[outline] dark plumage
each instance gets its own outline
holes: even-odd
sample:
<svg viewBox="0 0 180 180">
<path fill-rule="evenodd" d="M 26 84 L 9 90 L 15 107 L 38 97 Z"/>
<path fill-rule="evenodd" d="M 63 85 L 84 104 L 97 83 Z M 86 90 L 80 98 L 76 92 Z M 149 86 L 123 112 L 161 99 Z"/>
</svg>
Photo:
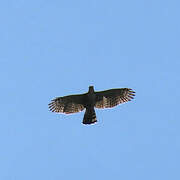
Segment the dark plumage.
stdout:
<svg viewBox="0 0 180 180">
<path fill-rule="evenodd" d="M 49 106 L 50 111 L 58 113 L 64 113 L 69 114 L 79 112 L 85 109 L 86 109 L 85 114 L 83 120 L 83 124 L 91 124 L 97 122 L 96 115 L 94 108 L 111 108 L 125 102 L 131 101 L 135 95 L 135 92 L 128 88 L 113 89 L 109 89 L 109 90 L 95 92 L 93 86 L 90 86 L 88 92 L 84 94 L 71 95 L 62 97 L 58 97 L 52 100 Z"/>
</svg>

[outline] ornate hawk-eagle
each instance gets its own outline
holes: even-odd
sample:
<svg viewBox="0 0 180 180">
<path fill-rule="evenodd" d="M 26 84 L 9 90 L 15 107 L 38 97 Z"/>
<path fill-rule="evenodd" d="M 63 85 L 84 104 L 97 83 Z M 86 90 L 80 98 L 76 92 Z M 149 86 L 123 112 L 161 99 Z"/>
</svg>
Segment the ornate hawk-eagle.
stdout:
<svg viewBox="0 0 180 180">
<path fill-rule="evenodd" d="M 62 113 L 69 114 L 79 112 L 85 109 L 86 109 L 83 120 L 83 124 L 92 124 L 96 122 L 97 122 L 96 115 L 94 107 L 97 108 L 111 108 L 125 102 L 131 101 L 135 95 L 135 92 L 128 88 L 110 89 L 108 90 L 95 92 L 93 86 L 89 86 L 89 90 L 87 93 L 83 94 L 71 95 L 62 97 L 58 97 L 52 100 L 49 106 L 50 111 L 58 113 Z"/>
</svg>

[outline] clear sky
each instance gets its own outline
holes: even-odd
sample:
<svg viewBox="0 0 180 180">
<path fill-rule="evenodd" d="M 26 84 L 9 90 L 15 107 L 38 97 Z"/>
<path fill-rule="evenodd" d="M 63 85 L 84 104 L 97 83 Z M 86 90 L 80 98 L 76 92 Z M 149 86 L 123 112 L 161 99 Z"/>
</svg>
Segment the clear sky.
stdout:
<svg viewBox="0 0 180 180">
<path fill-rule="evenodd" d="M 129 0 L 125 1 L 117 0 L 34 0 L 5 0 L 0 2 L 0 74 L 1 88 L 0 107 L 1 111 L 0 120 L 0 180 L 100 180 L 137 180 L 180 180 L 180 118 L 179 114 L 180 86 L 180 0 Z M 113 88 L 129 87 L 136 91 L 136 96 L 134 100 L 112 109 L 102 110 L 96 110 L 98 122 L 94 125 L 86 126 L 81 123 L 83 118 L 84 112 L 71 115 L 57 114 L 48 111 L 48 104 L 53 97 L 87 92 L 89 85 L 93 85 L 97 91 Z"/>
</svg>

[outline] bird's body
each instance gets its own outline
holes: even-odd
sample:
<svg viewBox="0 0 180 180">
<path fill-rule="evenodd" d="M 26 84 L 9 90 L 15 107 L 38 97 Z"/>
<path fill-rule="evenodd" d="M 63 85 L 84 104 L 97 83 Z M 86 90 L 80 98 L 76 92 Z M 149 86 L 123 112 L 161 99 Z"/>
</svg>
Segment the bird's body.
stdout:
<svg viewBox="0 0 180 180">
<path fill-rule="evenodd" d="M 91 86 L 90 85 L 89 90 L 86 96 L 87 96 L 87 101 L 86 102 L 87 104 L 86 105 L 87 107 L 92 106 L 94 107 L 95 103 L 96 97 L 93 86 Z"/>
<path fill-rule="evenodd" d="M 91 124 L 97 122 L 96 115 L 94 108 L 96 100 L 96 95 L 94 91 L 94 87 L 92 85 L 91 87 L 90 85 L 89 90 L 86 96 L 87 98 L 87 102 L 86 100 L 85 107 L 86 109 L 85 114 L 83 120 L 83 124 Z"/>
<path fill-rule="evenodd" d="M 134 98 L 133 97 L 135 92 L 128 88 L 112 89 L 107 90 L 103 91 L 95 92 L 93 86 L 89 86 L 89 90 L 87 93 L 83 94 L 60 97 L 53 99 L 51 103 L 49 105 L 50 110 L 53 112 L 71 114 L 69 113 L 74 113 L 79 112 L 85 109 L 86 109 L 85 114 L 83 120 L 83 124 L 92 124 L 96 122 L 97 122 L 96 115 L 94 107 L 99 108 L 111 108 L 119 104 L 129 101 Z"/>
</svg>

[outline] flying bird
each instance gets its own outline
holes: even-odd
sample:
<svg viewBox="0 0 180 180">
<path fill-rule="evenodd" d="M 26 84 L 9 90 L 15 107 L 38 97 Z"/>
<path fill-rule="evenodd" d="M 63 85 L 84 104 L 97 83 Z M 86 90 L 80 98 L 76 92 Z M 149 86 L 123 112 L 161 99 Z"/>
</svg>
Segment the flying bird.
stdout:
<svg viewBox="0 0 180 180">
<path fill-rule="evenodd" d="M 58 97 L 54 99 L 49 103 L 49 107 L 50 111 L 58 113 L 63 113 L 67 114 L 76 113 L 84 110 L 85 108 L 85 112 L 82 124 L 92 124 L 96 122 L 97 122 L 95 110 L 94 108 L 98 108 L 102 109 L 107 108 L 111 108 L 118 105 L 132 100 L 135 95 L 135 93 L 132 89 L 128 88 L 109 89 L 109 90 L 95 92 L 93 86 L 89 86 L 89 90 L 87 93 L 81 94 Z"/>
</svg>

